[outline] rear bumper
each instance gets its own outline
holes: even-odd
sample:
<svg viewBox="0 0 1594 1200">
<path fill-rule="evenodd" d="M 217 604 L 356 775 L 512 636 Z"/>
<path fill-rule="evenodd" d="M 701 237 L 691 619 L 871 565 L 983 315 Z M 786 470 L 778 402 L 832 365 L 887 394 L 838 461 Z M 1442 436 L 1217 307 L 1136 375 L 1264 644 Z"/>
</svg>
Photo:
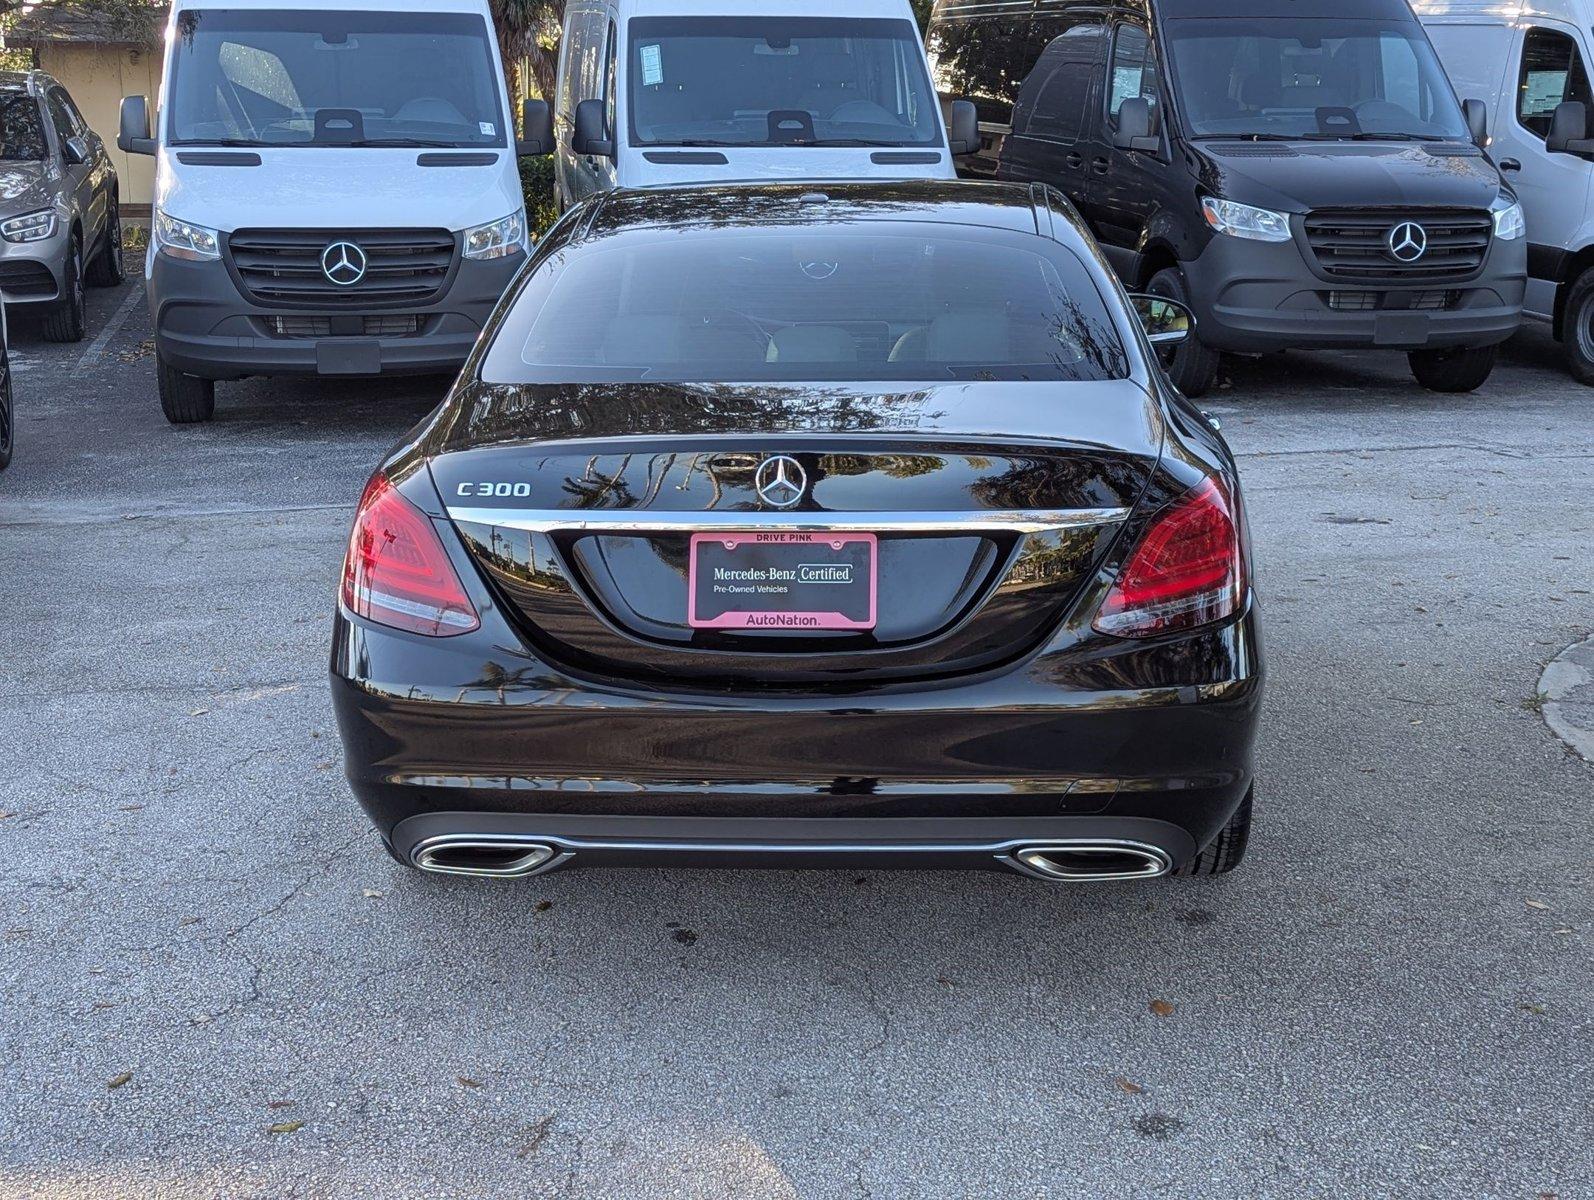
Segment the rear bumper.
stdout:
<svg viewBox="0 0 1594 1200">
<path fill-rule="evenodd" d="M 339 613 L 334 644 L 332 689 L 351 787 L 399 859 L 414 865 L 418 847 L 436 837 L 493 835 L 545 841 L 571 856 L 554 865 L 715 864 L 1009 867 L 1019 844 L 1097 839 L 1144 841 L 1165 853 L 1172 868 L 1183 866 L 1226 825 L 1252 784 L 1252 755 L 1263 684 L 1255 614 L 1154 655 L 1129 645 L 1110 662 L 1080 663 L 1045 651 L 1018 666 L 961 683 L 828 695 L 684 695 L 577 680 L 518 645 L 507 629 L 436 641 L 383 630 Z M 1161 677 L 1168 663 L 1188 664 L 1183 681 Z"/>
<path fill-rule="evenodd" d="M 1288 349 L 1336 349 L 1381 348 L 1407 350 L 1489 346 L 1508 340 L 1520 326 L 1527 283 L 1526 240 L 1493 243 L 1482 271 L 1470 281 L 1408 284 L 1359 284 L 1328 280 L 1312 270 L 1298 241 L 1271 244 L 1216 235 L 1199 258 L 1184 265 L 1201 341 L 1215 348 L 1236 353 L 1265 353 Z M 1379 309 L 1367 311 L 1341 311 L 1328 300 L 1334 292 L 1376 298 Z M 1436 311 L 1411 310 L 1415 294 L 1455 293 L 1452 306 Z"/>
<path fill-rule="evenodd" d="M 267 308 L 247 301 L 222 261 L 194 263 L 155 253 L 149 283 L 149 296 L 158 352 L 167 363 L 188 374 L 220 381 L 251 376 L 420 374 L 456 371 L 471 351 L 491 311 L 526 259 L 522 253 L 490 262 L 459 261 L 448 290 L 431 303 L 411 307 L 350 310 L 359 315 L 416 316 L 419 332 L 402 336 L 291 337 L 274 335 L 268 324 L 270 318 L 331 315 L 311 309 Z"/>
</svg>

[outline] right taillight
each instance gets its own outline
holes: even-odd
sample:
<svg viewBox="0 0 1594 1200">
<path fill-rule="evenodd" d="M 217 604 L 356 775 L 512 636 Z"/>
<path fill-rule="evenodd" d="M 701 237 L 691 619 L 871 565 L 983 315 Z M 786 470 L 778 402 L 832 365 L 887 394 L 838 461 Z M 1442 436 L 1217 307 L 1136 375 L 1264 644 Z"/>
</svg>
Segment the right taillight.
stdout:
<svg viewBox="0 0 1594 1200">
<path fill-rule="evenodd" d="M 1220 482 L 1209 477 L 1159 513 L 1122 569 L 1093 623 L 1096 631 L 1120 638 L 1143 638 L 1202 626 L 1227 619 L 1239 610 L 1246 594 L 1246 568 L 1240 518 L 1236 504 Z"/>
<path fill-rule="evenodd" d="M 357 616 L 393 628 L 434 637 L 457 636 L 479 628 L 479 618 L 429 517 L 403 497 L 382 473 L 369 482 L 358 509 L 345 562 L 342 589 L 343 604 Z"/>
</svg>

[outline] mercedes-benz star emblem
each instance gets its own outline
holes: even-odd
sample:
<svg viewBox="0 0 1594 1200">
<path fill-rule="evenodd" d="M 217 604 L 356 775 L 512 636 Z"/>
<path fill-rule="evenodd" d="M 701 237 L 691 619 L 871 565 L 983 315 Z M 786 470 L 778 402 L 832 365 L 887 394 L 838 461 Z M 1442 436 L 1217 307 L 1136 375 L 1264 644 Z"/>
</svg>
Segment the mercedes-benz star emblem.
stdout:
<svg viewBox="0 0 1594 1200">
<path fill-rule="evenodd" d="M 1428 247 L 1428 236 L 1425 229 L 1417 223 L 1408 221 L 1395 226 L 1389 233 L 1387 241 L 1389 252 L 1394 259 L 1403 263 L 1413 263 L 1423 257 Z"/>
<path fill-rule="evenodd" d="M 351 287 L 361 282 L 367 273 L 368 259 L 365 251 L 358 245 L 349 241 L 339 241 L 328 246 L 322 254 L 321 263 L 324 274 L 333 283 L 342 287 Z"/>
<path fill-rule="evenodd" d="M 764 460 L 757 469 L 754 481 L 757 492 L 763 501 L 773 507 L 782 509 L 789 508 L 801 501 L 807 489 L 808 481 L 805 469 L 794 459 L 788 456 L 776 456 Z"/>
</svg>

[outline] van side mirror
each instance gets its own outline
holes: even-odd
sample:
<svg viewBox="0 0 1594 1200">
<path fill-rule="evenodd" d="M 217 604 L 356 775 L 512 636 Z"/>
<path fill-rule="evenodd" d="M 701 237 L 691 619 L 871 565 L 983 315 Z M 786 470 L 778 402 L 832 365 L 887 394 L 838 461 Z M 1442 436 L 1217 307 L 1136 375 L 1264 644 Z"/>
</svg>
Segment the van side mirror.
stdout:
<svg viewBox="0 0 1594 1200">
<path fill-rule="evenodd" d="M 517 145 L 517 152 L 520 157 L 539 157 L 552 154 L 555 147 L 552 110 L 547 102 L 539 99 L 526 98 L 522 105 L 522 136 Z"/>
<path fill-rule="evenodd" d="M 1125 100 L 1120 107 L 1118 118 L 1118 127 L 1114 136 L 1114 146 L 1118 149 L 1132 152 L 1155 153 L 1160 149 L 1160 139 L 1154 133 L 1153 111 L 1149 100 L 1143 96 Z"/>
<path fill-rule="evenodd" d="M 1558 105 L 1553 114 L 1551 127 L 1546 142 L 1546 150 L 1550 153 L 1558 153 L 1576 155 L 1588 155 L 1594 151 L 1594 140 L 1589 139 L 1589 118 L 1587 106 L 1583 102 L 1569 101 Z"/>
<path fill-rule="evenodd" d="M 615 154 L 615 143 L 606 126 L 604 100 L 593 99 L 581 101 L 576 107 L 572 147 L 574 154 L 612 159 Z"/>
<path fill-rule="evenodd" d="M 120 149 L 128 154 L 151 155 L 156 154 L 156 142 L 152 135 L 147 96 L 138 95 L 123 97 L 120 110 L 120 123 L 117 144 Z"/>
<path fill-rule="evenodd" d="M 955 100 L 951 103 L 948 118 L 949 151 L 954 156 L 963 156 L 977 153 L 980 148 L 980 138 L 978 110 L 975 104 L 966 100 Z"/>
<path fill-rule="evenodd" d="M 1487 147 L 1489 141 L 1488 114 L 1487 106 L 1484 101 L 1476 99 L 1468 99 L 1463 102 L 1463 113 L 1473 142 L 1481 148 Z"/>
<path fill-rule="evenodd" d="M 1180 302 L 1158 296 L 1134 293 L 1130 298 L 1150 342 L 1155 348 L 1174 347 L 1187 341 L 1194 333 L 1196 320 L 1191 310 Z"/>
</svg>

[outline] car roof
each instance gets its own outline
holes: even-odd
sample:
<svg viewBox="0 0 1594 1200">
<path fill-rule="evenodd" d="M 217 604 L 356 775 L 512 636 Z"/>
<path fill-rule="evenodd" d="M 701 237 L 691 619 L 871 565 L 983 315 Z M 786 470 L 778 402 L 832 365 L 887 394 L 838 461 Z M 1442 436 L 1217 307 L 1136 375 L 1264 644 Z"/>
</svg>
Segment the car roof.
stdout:
<svg viewBox="0 0 1594 1200">
<path fill-rule="evenodd" d="M 1035 234 L 1044 229 L 1066 242 L 1084 237 L 1076 217 L 1056 191 L 1028 184 L 950 181 L 880 181 L 791 184 L 737 183 L 613 191 L 594 200 L 585 219 L 577 219 L 578 237 L 600 236 L 636 228 L 703 229 L 725 227 L 759 228 L 868 221 L 890 221 L 957 225 Z M 1049 210 L 1063 219 L 1053 221 L 1046 215 Z"/>
</svg>

